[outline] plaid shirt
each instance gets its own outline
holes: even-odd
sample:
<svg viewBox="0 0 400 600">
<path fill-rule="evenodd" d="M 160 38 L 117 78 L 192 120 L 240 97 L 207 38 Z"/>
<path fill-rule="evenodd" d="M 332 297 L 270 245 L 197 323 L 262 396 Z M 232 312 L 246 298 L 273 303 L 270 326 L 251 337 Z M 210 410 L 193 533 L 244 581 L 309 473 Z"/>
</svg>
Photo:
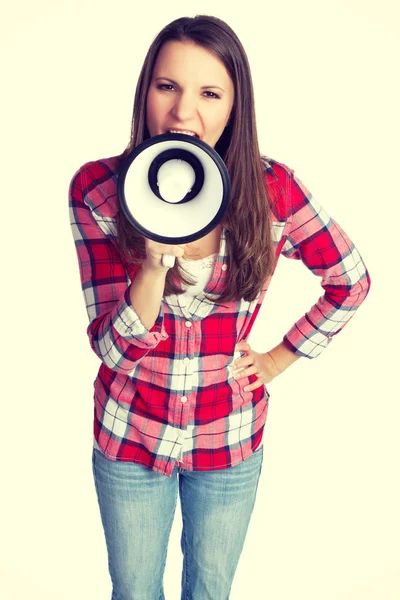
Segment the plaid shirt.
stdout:
<svg viewBox="0 0 400 600">
<path fill-rule="evenodd" d="M 243 386 L 256 380 L 254 375 L 237 382 L 232 375 L 232 364 L 241 354 L 234 350 L 236 342 L 247 340 L 272 278 L 266 281 L 262 291 L 254 301 L 235 301 L 219 305 L 205 299 L 204 294 L 217 298 L 222 291 L 229 266 L 226 250 L 226 237 L 223 229 L 219 252 L 209 284 L 185 308 L 180 305 L 179 296 L 164 297 L 154 326 L 148 331 L 141 322 L 130 301 L 129 286 L 140 267 L 124 265 L 117 248 L 115 219 L 118 209 L 116 185 L 120 156 L 86 163 L 77 172 L 70 183 L 69 198 L 71 224 L 78 257 L 83 292 L 90 323 L 87 331 L 92 349 L 102 361 L 94 386 L 94 444 L 108 459 L 139 463 L 170 477 L 176 463 L 186 470 L 214 470 L 234 466 L 249 457 L 260 444 L 267 415 L 269 394 L 264 385 L 251 392 L 243 392 Z M 369 287 L 369 276 L 359 253 L 345 233 L 326 213 L 288 167 L 270 159 L 265 159 L 265 179 L 271 196 L 273 216 L 272 231 L 277 260 L 280 255 L 300 260 L 321 279 L 324 294 L 308 312 L 294 324 L 284 337 L 286 345 L 296 354 L 312 358 L 318 356 L 350 319 L 367 294 Z"/>
</svg>

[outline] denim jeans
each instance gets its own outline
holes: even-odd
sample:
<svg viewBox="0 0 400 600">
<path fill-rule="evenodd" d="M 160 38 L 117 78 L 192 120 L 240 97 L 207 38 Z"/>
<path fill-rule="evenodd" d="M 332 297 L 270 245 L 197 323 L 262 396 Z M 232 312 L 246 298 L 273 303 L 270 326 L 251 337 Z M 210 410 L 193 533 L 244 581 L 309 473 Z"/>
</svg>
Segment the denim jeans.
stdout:
<svg viewBox="0 0 400 600">
<path fill-rule="evenodd" d="M 181 600 L 227 600 L 245 539 L 251 515 L 253 511 L 262 464 L 263 450 L 263 445 L 255 453 L 237 466 L 215 471 L 188 471 L 176 466 L 170 478 L 138 464 L 118 461 L 112 461 L 103 456 L 97 449 L 93 449 L 93 472 L 107 548 L 109 570 L 113 587 L 112 600 L 164 600 L 163 579 L 169 538 L 174 516 L 179 491 L 183 525 L 181 539 L 181 547 L 183 555 L 182 590 Z"/>
</svg>

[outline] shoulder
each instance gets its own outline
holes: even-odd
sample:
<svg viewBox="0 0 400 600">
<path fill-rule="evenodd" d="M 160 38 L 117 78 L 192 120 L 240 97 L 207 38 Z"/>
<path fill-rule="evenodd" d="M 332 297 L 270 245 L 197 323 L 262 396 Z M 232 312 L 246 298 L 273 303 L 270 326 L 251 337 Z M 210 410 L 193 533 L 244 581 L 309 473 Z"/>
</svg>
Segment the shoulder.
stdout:
<svg viewBox="0 0 400 600">
<path fill-rule="evenodd" d="M 275 180 L 286 181 L 287 178 L 292 176 L 294 172 L 292 169 L 285 164 L 262 154 L 261 158 L 265 171 L 266 177 Z"/>
<path fill-rule="evenodd" d="M 71 180 L 70 187 L 77 186 L 81 187 L 84 192 L 88 193 L 97 187 L 105 184 L 109 181 L 116 181 L 117 176 L 122 160 L 122 155 L 86 162 L 76 171 Z"/>
<path fill-rule="evenodd" d="M 87 162 L 80 167 L 74 174 L 71 180 L 69 188 L 69 199 L 70 203 L 79 202 L 87 205 L 92 210 L 109 213 L 110 216 L 117 211 L 117 178 L 119 169 L 123 158 L 119 155 L 111 157 Z"/>
<path fill-rule="evenodd" d="M 283 221 L 287 219 L 291 212 L 291 192 L 294 174 L 294 170 L 289 167 L 285 164 L 264 155 L 261 158 L 264 169 L 265 180 L 265 184 L 270 205 L 275 218 L 279 221 Z"/>
</svg>

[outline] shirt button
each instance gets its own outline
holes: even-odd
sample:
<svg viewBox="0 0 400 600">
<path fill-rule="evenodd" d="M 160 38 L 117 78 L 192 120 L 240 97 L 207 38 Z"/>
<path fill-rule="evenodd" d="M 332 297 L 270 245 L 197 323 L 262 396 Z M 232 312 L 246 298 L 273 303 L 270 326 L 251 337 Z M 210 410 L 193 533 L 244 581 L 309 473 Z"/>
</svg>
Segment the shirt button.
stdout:
<svg viewBox="0 0 400 600">
<path fill-rule="evenodd" d="M 186 403 L 187 401 L 187 397 L 185 396 L 184 395 L 181 399 L 182 404 L 183 403 Z"/>
<path fill-rule="evenodd" d="M 226 271 L 228 267 L 227 264 L 223 264 L 221 268 L 223 271 Z"/>
<path fill-rule="evenodd" d="M 186 356 L 183 360 L 183 364 L 186 365 L 188 365 L 190 363 L 190 359 L 187 357 Z"/>
<path fill-rule="evenodd" d="M 190 321 L 186 321 L 185 324 L 187 328 L 190 328 L 192 324 Z"/>
</svg>

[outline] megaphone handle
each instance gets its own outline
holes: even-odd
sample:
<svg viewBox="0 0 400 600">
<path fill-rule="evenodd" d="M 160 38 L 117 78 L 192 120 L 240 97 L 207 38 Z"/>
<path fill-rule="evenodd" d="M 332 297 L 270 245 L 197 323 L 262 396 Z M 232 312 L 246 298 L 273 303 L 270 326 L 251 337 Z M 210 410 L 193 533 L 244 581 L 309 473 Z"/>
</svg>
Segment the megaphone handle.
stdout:
<svg viewBox="0 0 400 600">
<path fill-rule="evenodd" d="M 174 266 L 175 262 L 175 256 L 167 254 L 163 254 L 162 257 L 162 264 L 164 267 L 171 268 Z"/>
</svg>

